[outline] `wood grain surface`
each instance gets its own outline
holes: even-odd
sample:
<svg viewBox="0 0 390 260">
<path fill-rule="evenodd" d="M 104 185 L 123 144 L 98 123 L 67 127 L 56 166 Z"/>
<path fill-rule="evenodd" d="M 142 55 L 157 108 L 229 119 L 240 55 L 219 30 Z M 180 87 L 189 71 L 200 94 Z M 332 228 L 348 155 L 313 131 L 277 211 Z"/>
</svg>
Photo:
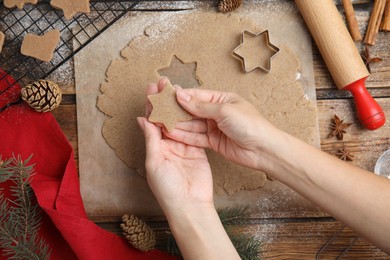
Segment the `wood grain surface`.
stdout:
<svg viewBox="0 0 390 260">
<path fill-rule="evenodd" d="M 351 163 L 372 171 L 376 161 L 381 153 L 390 148 L 390 122 L 379 130 L 371 131 L 365 130 L 359 125 L 351 97 L 348 93 L 338 90 L 328 72 L 317 48 L 313 44 L 313 53 L 321 143 L 322 150 L 331 154 L 335 154 L 338 148 L 345 146 L 355 154 L 355 160 Z M 261 255 L 263 259 L 314 259 L 321 247 L 342 228 L 342 224 L 331 218 L 303 218 L 261 219 L 251 218 L 245 220 L 243 225 L 233 227 L 235 232 L 254 234 L 263 243 Z M 376 45 L 370 48 L 371 57 L 379 57 L 384 61 L 377 63 L 371 64 L 371 75 L 367 82 L 367 87 L 382 107 L 386 115 L 390 118 L 390 33 L 380 32 L 376 41 Z M 355 243 L 343 257 L 345 259 L 390 259 L 390 257 L 378 249 L 365 239 L 358 236 L 347 227 L 318 259 L 334 259 L 349 247 L 351 241 L 357 236 Z M 74 79 L 63 80 L 60 72 L 55 72 L 49 77 L 62 83 L 64 97 L 61 106 L 57 109 L 53 113 L 65 134 L 75 150 L 75 159 L 78 160 L 77 145 L 77 132 L 75 94 Z M 199 8 L 204 5 L 215 7 L 218 1 L 164 1 L 159 7 L 148 5 L 138 7 L 147 10 L 158 10 L 162 8 L 172 10 L 191 8 Z M 347 131 L 343 142 L 341 142 L 334 138 L 328 138 L 330 123 L 334 113 L 342 119 L 353 124 Z M 364 35 L 371 8 L 370 1 L 355 1 L 355 10 L 362 35 Z M 168 226 L 164 219 L 148 218 L 147 220 L 157 233 L 159 247 L 163 248 L 167 237 Z M 118 219 L 93 219 L 102 227 L 115 233 L 120 234 Z M 339 12 L 344 12 L 339 1 L 334 1 L 338 4 Z M 358 45 L 359 50 L 362 50 L 362 46 Z M 277 0 L 272 0 L 270 5 Z M 251 0 L 255 2 L 261 0 Z"/>
</svg>

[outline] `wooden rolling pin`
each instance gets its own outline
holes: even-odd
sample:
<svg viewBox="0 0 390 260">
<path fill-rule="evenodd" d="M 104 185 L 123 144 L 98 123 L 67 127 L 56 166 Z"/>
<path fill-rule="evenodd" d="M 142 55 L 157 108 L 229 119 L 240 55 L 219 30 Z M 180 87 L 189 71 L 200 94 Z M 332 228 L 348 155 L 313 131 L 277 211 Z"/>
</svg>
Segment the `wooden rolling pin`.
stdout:
<svg viewBox="0 0 390 260">
<path fill-rule="evenodd" d="M 385 116 L 381 108 L 372 97 L 365 87 L 365 81 L 369 73 L 345 25 L 343 20 L 336 7 L 333 0 L 295 0 L 296 3 L 317 45 L 328 68 L 338 88 L 350 91 L 354 97 L 358 117 L 365 128 L 372 130 L 376 129 L 384 125 L 385 121 Z"/>
</svg>

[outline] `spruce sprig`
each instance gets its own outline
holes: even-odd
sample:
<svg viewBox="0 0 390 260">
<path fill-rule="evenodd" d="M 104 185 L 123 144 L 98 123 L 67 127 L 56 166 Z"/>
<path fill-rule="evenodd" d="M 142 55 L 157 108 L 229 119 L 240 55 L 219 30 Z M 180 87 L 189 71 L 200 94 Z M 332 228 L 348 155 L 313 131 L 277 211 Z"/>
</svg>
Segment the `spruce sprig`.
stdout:
<svg viewBox="0 0 390 260">
<path fill-rule="evenodd" d="M 239 207 L 230 207 L 223 209 L 218 212 L 219 217 L 233 245 L 236 249 L 241 259 L 246 260 L 258 260 L 260 259 L 259 255 L 261 246 L 261 242 L 257 240 L 254 236 L 247 234 L 240 234 L 234 233 L 231 229 L 233 225 L 244 225 L 245 219 L 249 217 L 249 206 L 241 206 Z"/>
<path fill-rule="evenodd" d="M 249 217 L 249 207 L 247 206 L 238 207 L 226 208 L 219 211 L 218 212 L 219 217 L 233 245 L 236 249 L 241 259 L 246 260 L 258 260 L 260 259 L 259 255 L 261 247 L 261 242 L 257 240 L 254 236 L 247 234 L 237 234 L 231 231 L 231 225 L 241 225 L 245 223 L 245 218 Z M 170 233 L 168 238 L 167 245 L 167 250 L 171 255 L 181 256 L 180 250 L 172 234 Z"/>
<path fill-rule="evenodd" d="M 224 226 L 233 225 L 242 225 L 245 218 L 249 217 L 249 206 L 241 206 L 239 207 L 229 207 L 218 211 L 218 214 L 221 221 Z"/>
<path fill-rule="evenodd" d="M 34 203 L 35 199 L 33 192 L 29 184 L 29 180 L 34 174 L 34 170 L 32 165 L 28 165 L 32 155 L 25 161 L 19 156 L 3 161 L 0 160 L 0 183 L 8 180 L 12 182 L 10 189 L 11 197 L 5 198 L 3 193 L 0 194 L 0 244 L 3 250 L 3 255 L 8 257 L 8 259 L 49 259 L 51 251 L 46 241 L 38 237 L 38 233 L 41 222 L 40 209 L 36 203 Z"/>
<path fill-rule="evenodd" d="M 233 245 L 234 245 L 242 260 L 260 260 L 259 252 L 261 247 L 261 242 L 254 237 L 255 236 L 251 236 L 244 234 L 229 234 L 229 231 L 228 233 Z"/>
<path fill-rule="evenodd" d="M 9 167 L 13 160 L 11 159 L 2 160 L 2 156 L 0 154 L 0 183 L 7 181 L 11 176 L 12 175 L 12 171 L 9 170 Z"/>
</svg>

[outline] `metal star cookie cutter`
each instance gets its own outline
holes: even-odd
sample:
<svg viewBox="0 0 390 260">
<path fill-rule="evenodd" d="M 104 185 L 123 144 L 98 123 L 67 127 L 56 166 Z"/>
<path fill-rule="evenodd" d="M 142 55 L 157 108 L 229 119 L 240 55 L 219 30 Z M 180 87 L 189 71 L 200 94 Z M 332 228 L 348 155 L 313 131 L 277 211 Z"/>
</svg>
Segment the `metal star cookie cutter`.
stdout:
<svg viewBox="0 0 390 260">
<path fill-rule="evenodd" d="M 269 34 L 268 30 L 265 30 L 256 34 L 247 30 L 244 30 L 242 34 L 241 41 L 240 45 L 233 50 L 233 56 L 241 60 L 243 69 L 245 73 L 251 72 L 252 71 L 256 69 L 259 69 L 268 74 L 271 70 L 271 62 L 272 58 L 281 50 L 279 48 L 270 42 L 269 38 Z M 239 54 L 238 55 L 238 50 L 243 46 L 244 42 L 245 34 L 246 34 L 252 37 L 261 37 L 265 36 L 265 38 L 266 44 L 269 49 L 274 52 L 267 60 L 267 66 L 263 66 L 259 65 L 248 69 L 245 64 L 245 57 Z"/>
</svg>

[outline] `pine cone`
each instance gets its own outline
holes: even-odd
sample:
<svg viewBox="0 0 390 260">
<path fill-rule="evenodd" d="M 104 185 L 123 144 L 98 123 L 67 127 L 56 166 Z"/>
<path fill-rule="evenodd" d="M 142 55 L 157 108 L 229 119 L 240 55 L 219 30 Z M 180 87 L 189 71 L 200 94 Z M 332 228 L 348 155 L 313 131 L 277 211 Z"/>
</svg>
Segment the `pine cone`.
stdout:
<svg viewBox="0 0 390 260">
<path fill-rule="evenodd" d="M 219 3 L 218 7 L 219 11 L 224 13 L 232 11 L 236 9 L 241 5 L 243 0 L 221 0 Z"/>
<path fill-rule="evenodd" d="M 58 107 L 61 101 L 62 97 L 62 93 L 60 88 L 57 84 L 47 80 L 40 80 L 35 82 L 28 85 L 21 90 L 22 99 L 26 101 L 32 108 L 39 112 L 45 112 L 50 111 Z"/>
<path fill-rule="evenodd" d="M 126 214 L 122 216 L 123 223 L 119 225 L 122 229 L 124 235 L 131 245 L 140 250 L 145 252 L 153 249 L 156 243 L 155 235 L 153 231 L 144 221 L 133 215 L 128 215 Z"/>
</svg>

